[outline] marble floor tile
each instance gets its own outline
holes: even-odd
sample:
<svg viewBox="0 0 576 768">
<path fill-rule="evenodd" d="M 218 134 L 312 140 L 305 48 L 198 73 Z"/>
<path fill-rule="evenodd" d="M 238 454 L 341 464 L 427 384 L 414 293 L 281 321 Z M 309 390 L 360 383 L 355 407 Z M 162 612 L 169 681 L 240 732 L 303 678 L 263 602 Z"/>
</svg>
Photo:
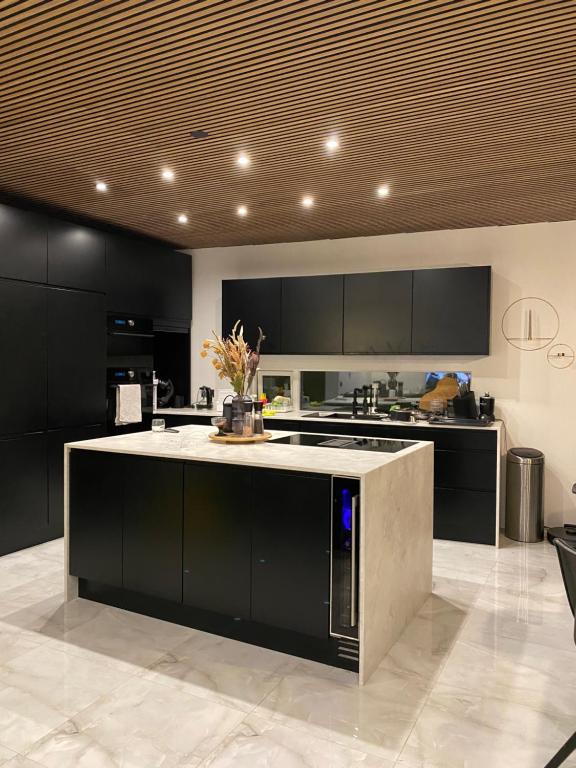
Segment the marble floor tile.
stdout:
<svg viewBox="0 0 576 768">
<path fill-rule="evenodd" d="M 280 683 L 282 671 L 293 665 L 293 657 L 240 642 L 203 633 L 198 633 L 150 666 L 143 674 L 144 678 L 168 685 L 199 697 L 230 704 L 249 713 Z"/>
<path fill-rule="evenodd" d="M 36 633 L 27 631 L 9 624 L 3 623 L 0 619 L 0 666 L 6 662 L 42 645 L 47 639 Z"/>
<path fill-rule="evenodd" d="M 558 718 L 509 701 L 490 698 L 481 694 L 439 684 L 430 696 L 402 752 L 398 765 L 407 768 L 508 768 L 542 768 L 560 746 L 574 730 L 574 717 Z M 576 758 L 565 762 L 565 768 L 573 768 L 576 764 Z"/>
<path fill-rule="evenodd" d="M 201 699 L 153 682 L 135 677 L 74 717 L 38 742 L 26 755 L 48 768 L 110 768 L 174 768 L 197 763 L 197 758 L 206 758 L 241 722 L 246 714 L 231 707 Z"/>
<path fill-rule="evenodd" d="M 396 757 L 415 722 L 429 691 L 418 681 L 382 668 L 377 670 L 368 683 L 362 687 L 310 675 L 305 668 L 301 671 L 297 668 L 284 677 L 281 682 L 263 702 L 253 711 L 256 715 L 317 737 L 329 740 L 348 748 L 358 749 L 372 755 L 390 760 Z"/>
<path fill-rule="evenodd" d="M 0 685 L 0 744 L 17 752 L 23 752 L 31 747 L 37 741 L 66 722 L 67 716 L 50 706 L 45 704 L 33 694 L 18 688 Z"/>
<path fill-rule="evenodd" d="M 11 687 L 27 692 L 44 705 L 50 707 L 70 717 L 91 704 L 103 695 L 108 693 L 124 683 L 131 677 L 127 674 L 94 661 L 80 658 L 61 651 L 45 644 L 0 666 L 0 685 Z"/>
<path fill-rule="evenodd" d="M 255 716 L 248 716 L 240 726 L 232 732 L 207 760 L 201 764 L 203 768 L 393 768 L 392 762 L 370 755 L 358 750 L 347 748 L 304 732 L 294 730 Z"/>
<path fill-rule="evenodd" d="M 195 634 L 195 630 L 115 608 L 104 607 L 94 618 L 64 633 L 60 638 L 59 648 L 63 643 L 70 654 L 86 657 L 87 650 L 89 658 L 94 653 L 99 654 L 110 664 L 122 667 L 127 664 L 142 668 L 148 667 L 174 648 Z"/>
<path fill-rule="evenodd" d="M 16 755 L 6 763 L 0 764 L 3 768 L 43 768 L 40 764 L 25 757 L 21 755 Z"/>
<path fill-rule="evenodd" d="M 14 758 L 18 755 L 12 750 L 7 748 L 0 745 L 0 766 L 5 766 L 7 762 Z"/>
</svg>

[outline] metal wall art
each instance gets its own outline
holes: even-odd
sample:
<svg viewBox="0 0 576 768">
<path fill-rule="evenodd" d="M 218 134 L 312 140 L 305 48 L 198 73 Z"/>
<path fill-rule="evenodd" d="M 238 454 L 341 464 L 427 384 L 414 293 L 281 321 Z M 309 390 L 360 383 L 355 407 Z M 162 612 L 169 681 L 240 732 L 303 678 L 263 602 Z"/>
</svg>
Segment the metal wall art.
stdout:
<svg viewBox="0 0 576 768">
<path fill-rule="evenodd" d="M 561 369 L 570 367 L 573 363 L 575 359 L 575 352 L 569 345 L 563 344 L 555 344 L 548 350 L 547 359 L 550 365 L 556 368 Z"/>
<path fill-rule="evenodd" d="M 526 351 L 534 351 L 542 349 L 551 344 L 557 336 L 560 324 L 558 312 L 551 303 L 544 299 L 536 297 L 526 297 L 513 302 L 506 310 L 502 319 L 502 332 L 508 343 L 518 349 Z"/>
</svg>

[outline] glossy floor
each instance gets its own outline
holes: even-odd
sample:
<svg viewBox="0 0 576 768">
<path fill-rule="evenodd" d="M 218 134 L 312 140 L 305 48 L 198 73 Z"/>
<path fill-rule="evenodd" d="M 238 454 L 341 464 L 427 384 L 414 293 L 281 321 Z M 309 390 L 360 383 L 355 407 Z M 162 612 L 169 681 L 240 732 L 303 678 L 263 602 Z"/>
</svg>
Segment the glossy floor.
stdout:
<svg viewBox="0 0 576 768">
<path fill-rule="evenodd" d="M 573 626 L 554 551 L 547 543 L 525 546 L 509 543 L 501 549 L 444 542 L 436 542 L 434 593 L 368 684 L 360 690 L 352 674 L 81 600 L 63 604 L 63 545 L 61 540 L 0 559 L 0 767 L 9 768 L 167 768 L 201 766 L 205 768 L 487 768 L 541 768 L 576 727 L 576 649 L 573 643 Z M 576 754 L 565 766 L 576 767 Z"/>
</svg>

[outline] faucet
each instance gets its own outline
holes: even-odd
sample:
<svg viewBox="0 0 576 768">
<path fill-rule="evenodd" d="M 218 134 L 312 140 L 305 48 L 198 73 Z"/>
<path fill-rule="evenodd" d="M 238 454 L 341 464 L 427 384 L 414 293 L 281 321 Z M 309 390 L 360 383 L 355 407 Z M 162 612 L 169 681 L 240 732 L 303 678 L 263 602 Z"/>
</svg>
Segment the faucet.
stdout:
<svg viewBox="0 0 576 768">
<path fill-rule="evenodd" d="M 360 388 L 354 388 L 353 392 L 352 413 L 352 418 L 357 418 L 359 406 L 358 401 L 358 395 L 362 394 L 363 390 Z"/>
<path fill-rule="evenodd" d="M 371 388 L 366 385 L 365 384 L 362 388 L 363 397 L 362 410 L 363 415 L 368 415 L 370 410 L 371 402 Z M 368 395 L 370 392 L 370 405 L 368 399 Z"/>
</svg>

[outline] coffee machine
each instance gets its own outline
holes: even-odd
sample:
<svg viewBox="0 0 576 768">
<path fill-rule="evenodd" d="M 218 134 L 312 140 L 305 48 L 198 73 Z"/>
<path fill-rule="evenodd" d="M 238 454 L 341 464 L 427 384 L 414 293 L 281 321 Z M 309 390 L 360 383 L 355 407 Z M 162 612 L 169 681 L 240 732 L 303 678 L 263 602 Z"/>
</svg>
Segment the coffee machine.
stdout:
<svg viewBox="0 0 576 768">
<path fill-rule="evenodd" d="M 212 409 L 213 405 L 214 391 L 213 389 L 207 386 L 201 386 L 199 389 L 198 398 L 196 404 L 196 409 Z"/>
</svg>

